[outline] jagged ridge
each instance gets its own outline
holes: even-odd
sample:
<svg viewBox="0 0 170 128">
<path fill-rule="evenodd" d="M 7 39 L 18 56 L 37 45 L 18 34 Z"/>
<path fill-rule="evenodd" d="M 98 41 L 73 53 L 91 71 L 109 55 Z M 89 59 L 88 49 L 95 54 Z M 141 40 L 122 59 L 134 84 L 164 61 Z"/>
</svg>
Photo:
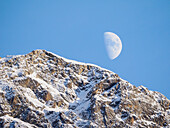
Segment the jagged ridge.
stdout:
<svg viewBox="0 0 170 128">
<path fill-rule="evenodd" d="M 81 127 L 103 128 L 120 127 L 170 127 L 170 101 L 159 92 L 150 91 L 146 88 L 142 86 L 138 87 L 133 86 L 128 82 L 122 79 L 116 74 L 110 71 L 95 65 L 82 63 L 66 59 L 44 50 L 35 50 L 30 53 L 25 55 L 11 56 L 0 59 L 0 127 L 8 127 L 12 126 L 19 127 L 60 127 L 70 128 Z"/>
</svg>

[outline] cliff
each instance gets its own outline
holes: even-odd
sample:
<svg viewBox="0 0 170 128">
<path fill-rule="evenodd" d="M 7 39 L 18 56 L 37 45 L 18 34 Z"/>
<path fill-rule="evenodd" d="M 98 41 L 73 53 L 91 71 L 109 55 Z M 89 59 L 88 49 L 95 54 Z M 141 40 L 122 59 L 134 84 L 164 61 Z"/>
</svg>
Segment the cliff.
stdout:
<svg viewBox="0 0 170 128">
<path fill-rule="evenodd" d="M 17 127 L 25 128 L 30 127 L 35 128 L 39 127 L 48 128 L 79 128 L 77 127 L 86 128 L 120 128 L 124 127 L 131 128 L 149 128 L 170 127 L 170 101 L 165 96 L 158 92 L 150 91 L 146 88 L 142 86 L 137 87 L 122 79 L 115 73 L 95 65 L 78 62 L 66 59 L 44 50 L 35 50 L 28 54 L 24 55 L 10 56 L 0 59 L 0 127 L 8 127 L 12 128 Z"/>
</svg>

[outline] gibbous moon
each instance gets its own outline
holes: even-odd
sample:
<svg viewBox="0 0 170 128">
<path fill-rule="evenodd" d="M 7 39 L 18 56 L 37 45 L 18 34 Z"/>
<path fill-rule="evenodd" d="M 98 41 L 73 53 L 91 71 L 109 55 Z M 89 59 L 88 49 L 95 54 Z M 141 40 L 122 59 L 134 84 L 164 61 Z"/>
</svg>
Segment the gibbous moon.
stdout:
<svg viewBox="0 0 170 128">
<path fill-rule="evenodd" d="M 119 56 L 120 52 L 121 54 L 122 47 L 122 43 L 119 37 L 115 34 L 111 32 L 105 32 L 104 35 L 104 40 L 107 52 L 110 59 L 112 60 Z"/>
</svg>

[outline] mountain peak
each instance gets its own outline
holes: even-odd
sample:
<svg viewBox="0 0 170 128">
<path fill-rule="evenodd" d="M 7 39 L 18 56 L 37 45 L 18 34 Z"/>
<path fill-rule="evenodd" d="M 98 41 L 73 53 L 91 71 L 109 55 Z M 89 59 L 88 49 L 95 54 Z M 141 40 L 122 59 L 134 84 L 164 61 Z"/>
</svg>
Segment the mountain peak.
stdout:
<svg viewBox="0 0 170 128">
<path fill-rule="evenodd" d="M 57 128 L 65 127 L 63 128 L 88 127 L 96 128 L 100 127 L 104 128 L 117 127 L 170 127 L 170 101 L 165 96 L 158 92 L 150 91 L 143 86 L 136 87 L 128 82 L 122 79 L 115 73 L 92 64 L 78 62 L 66 59 L 48 51 L 39 49 L 31 52 L 25 55 L 10 56 L 0 59 L 0 97 L 1 101 L 0 106 L 0 127 L 41 127 L 48 128 L 53 127 Z"/>
</svg>

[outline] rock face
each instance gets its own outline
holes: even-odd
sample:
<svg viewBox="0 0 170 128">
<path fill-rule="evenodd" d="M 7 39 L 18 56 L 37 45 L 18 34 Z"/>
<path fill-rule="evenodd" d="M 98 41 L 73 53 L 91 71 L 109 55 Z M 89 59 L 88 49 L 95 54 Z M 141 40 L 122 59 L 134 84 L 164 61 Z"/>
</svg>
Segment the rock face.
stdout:
<svg viewBox="0 0 170 128">
<path fill-rule="evenodd" d="M 65 59 L 47 51 L 43 50 L 36 50 L 26 55 L 10 56 L 0 59 L 0 127 L 8 127 L 12 128 L 16 127 L 27 128 L 36 128 L 40 127 L 47 128 L 121 128 L 125 127 L 128 128 L 149 128 L 170 127 L 170 101 L 165 96 L 158 92 L 150 91 L 146 88 L 142 86 L 137 87 L 122 79 L 116 74 L 112 72 L 94 65 L 82 63 Z"/>
</svg>

